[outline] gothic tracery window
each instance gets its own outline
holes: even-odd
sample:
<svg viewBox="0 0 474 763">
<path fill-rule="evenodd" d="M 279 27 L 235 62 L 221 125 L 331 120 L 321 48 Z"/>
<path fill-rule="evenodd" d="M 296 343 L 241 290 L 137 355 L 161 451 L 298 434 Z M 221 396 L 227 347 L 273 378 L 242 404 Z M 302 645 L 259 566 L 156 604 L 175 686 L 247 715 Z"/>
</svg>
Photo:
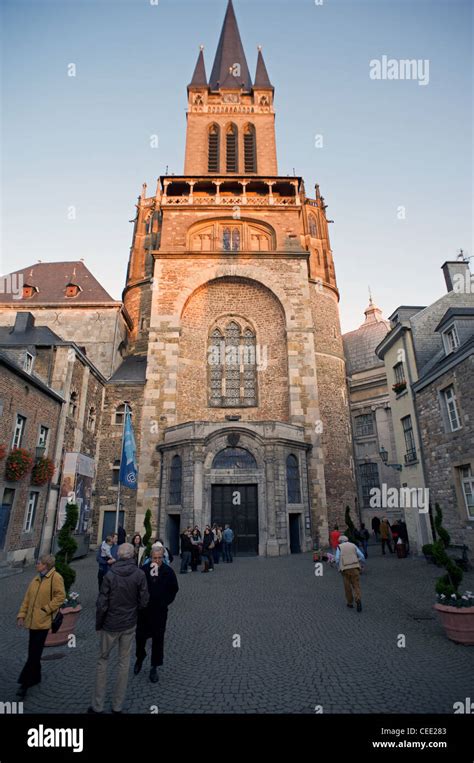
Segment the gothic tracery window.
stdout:
<svg viewBox="0 0 474 763">
<path fill-rule="evenodd" d="M 209 406 L 214 407 L 251 407 L 257 405 L 257 388 L 256 337 L 253 329 L 247 326 L 243 329 L 236 321 L 231 320 L 224 326 L 214 328 L 210 335 L 208 355 L 209 369 Z"/>
<path fill-rule="evenodd" d="M 317 227 L 317 223 L 315 218 L 312 214 L 309 217 L 309 228 L 311 237 L 316 238 L 318 237 Z"/>
<path fill-rule="evenodd" d="M 301 503 L 301 498 L 300 481 L 298 460 L 293 454 L 289 454 L 286 463 L 287 481 L 288 503 L 290 504 Z"/>
</svg>

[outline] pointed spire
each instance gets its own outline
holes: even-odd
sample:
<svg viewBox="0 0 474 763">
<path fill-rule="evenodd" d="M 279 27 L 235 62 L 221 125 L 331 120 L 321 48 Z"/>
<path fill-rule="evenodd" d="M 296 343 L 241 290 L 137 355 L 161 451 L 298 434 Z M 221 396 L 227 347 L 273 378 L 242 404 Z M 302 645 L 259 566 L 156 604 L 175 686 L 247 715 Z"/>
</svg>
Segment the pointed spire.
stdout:
<svg viewBox="0 0 474 763">
<path fill-rule="evenodd" d="M 209 83 L 210 89 L 214 91 L 221 88 L 242 90 L 249 92 L 252 88 L 252 82 L 232 2 L 229 0 Z"/>
<path fill-rule="evenodd" d="M 188 89 L 192 87 L 208 87 L 203 51 L 205 47 L 201 45 L 200 50 L 193 76 L 191 82 L 188 87 Z"/>
<path fill-rule="evenodd" d="M 264 60 L 261 46 L 258 47 L 258 55 L 254 89 L 270 89 L 274 90 L 274 88 L 270 81 L 267 69 Z"/>
</svg>

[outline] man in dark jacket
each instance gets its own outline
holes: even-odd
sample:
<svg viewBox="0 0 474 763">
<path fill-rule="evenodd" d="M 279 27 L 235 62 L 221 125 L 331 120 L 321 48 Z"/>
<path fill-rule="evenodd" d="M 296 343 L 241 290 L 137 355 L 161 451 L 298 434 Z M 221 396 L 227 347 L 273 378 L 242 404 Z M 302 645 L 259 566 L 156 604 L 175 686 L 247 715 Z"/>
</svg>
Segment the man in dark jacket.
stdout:
<svg viewBox="0 0 474 763">
<path fill-rule="evenodd" d="M 136 566 L 134 559 L 134 550 L 132 544 L 124 543 L 119 548 L 117 561 L 111 567 L 102 584 L 96 606 L 96 630 L 100 632 L 100 653 L 96 671 L 96 681 L 90 713 L 102 713 L 107 685 L 107 666 L 109 657 L 116 643 L 118 646 L 118 662 L 116 666 L 116 683 L 112 703 L 112 712 L 121 713 L 127 687 L 131 647 L 137 623 L 138 609 L 147 607 L 149 596 L 146 579 L 144 572 Z"/>
<path fill-rule="evenodd" d="M 187 570 L 188 566 L 191 562 L 192 551 L 193 547 L 191 539 L 191 531 L 189 527 L 180 535 L 181 541 L 181 566 L 180 573 L 183 574 L 187 573 L 188 569 Z"/>
<path fill-rule="evenodd" d="M 152 637 L 151 668 L 149 678 L 154 683 L 158 682 L 157 667 L 163 665 L 164 639 L 168 611 L 168 607 L 174 600 L 179 589 L 176 575 L 171 567 L 163 563 L 164 552 L 163 548 L 152 548 L 151 563 L 144 568 L 150 598 L 147 608 L 139 613 L 138 625 L 136 635 L 136 661 L 134 669 L 135 675 L 139 673 L 146 655 L 146 642 L 148 638 Z"/>
</svg>

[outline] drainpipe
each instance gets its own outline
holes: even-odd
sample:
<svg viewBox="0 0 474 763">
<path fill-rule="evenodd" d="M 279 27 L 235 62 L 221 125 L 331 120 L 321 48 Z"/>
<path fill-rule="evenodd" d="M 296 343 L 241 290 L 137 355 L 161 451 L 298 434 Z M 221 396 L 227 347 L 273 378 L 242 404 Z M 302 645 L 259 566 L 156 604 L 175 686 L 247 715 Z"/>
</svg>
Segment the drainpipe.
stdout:
<svg viewBox="0 0 474 763">
<path fill-rule="evenodd" d="M 43 517 L 39 542 L 39 554 L 43 553 L 42 551 L 43 539 L 51 491 L 52 487 L 50 482 L 48 486 L 46 497 L 45 509 Z M 54 446 L 55 450 L 57 449 L 59 430 L 61 420 L 62 406 L 66 403 L 61 403 L 59 407 L 56 428 Z M 51 553 L 54 536 L 54 530 L 56 522 L 57 512 L 56 508 L 52 531 L 51 542 L 49 546 L 48 553 Z M 59 480 L 55 489 L 57 493 L 57 503 L 59 496 L 59 492 L 60 480 Z M 58 477 L 61 475 L 61 462 L 59 466 Z"/>
<path fill-rule="evenodd" d="M 309 531 L 311 535 L 311 538 L 314 544 L 312 523 L 311 500 L 310 488 L 309 471 L 309 463 L 308 465 L 309 455 L 312 450 L 312 445 L 308 445 L 306 452 L 306 465 L 307 487 L 307 495 L 309 516 L 310 526 Z M 305 523 L 305 533 L 306 531 L 306 521 Z"/>
</svg>

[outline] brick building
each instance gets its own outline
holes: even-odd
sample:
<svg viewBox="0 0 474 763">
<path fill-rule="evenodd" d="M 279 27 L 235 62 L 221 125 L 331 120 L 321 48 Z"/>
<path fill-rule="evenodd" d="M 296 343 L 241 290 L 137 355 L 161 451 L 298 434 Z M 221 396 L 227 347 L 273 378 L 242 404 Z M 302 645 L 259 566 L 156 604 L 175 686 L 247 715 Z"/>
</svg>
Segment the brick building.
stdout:
<svg viewBox="0 0 474 763">
<path fill-rule="evenodd" d="M 0 350 L 0 445 L 6 457 L 13 447 L 24 448 L 36 459 L 36 455 L 53 453 L 57 444 L 59 423 L 64 400 L 62 396 L 48 387 L 45 383 L 25 369 L 26 360 L 21 364 L 9 354 Z M 41 486 L 33 485 L 29 474 L 19 480 L 6 481 L 3 461 L 0 476 L 0 562 L 31 561 L 39 549 L 43 533 L 50 490 L 49 484 Z"/>
</svg>

